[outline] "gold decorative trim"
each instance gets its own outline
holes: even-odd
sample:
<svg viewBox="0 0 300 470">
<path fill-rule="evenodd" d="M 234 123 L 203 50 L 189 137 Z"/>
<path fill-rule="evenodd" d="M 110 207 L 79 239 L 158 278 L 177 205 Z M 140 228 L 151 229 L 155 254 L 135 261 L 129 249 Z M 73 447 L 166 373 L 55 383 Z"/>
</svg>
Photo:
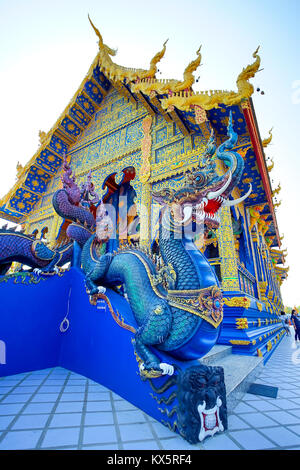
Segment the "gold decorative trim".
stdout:
<svg viewBox="0 0 300 470">
<path fill-rule="evenodd" d="M 113 308 L 109 299 L 106 295 L 99 293 L 97 294 L 92 295 L 94 296 L 89 296 L 89 300 L 92 305 L 96 306 L 98 298 L 99 299 L 101 299 L 105 301 L 112 316 L 116 323 L 121 327 L 133 333 L 136 333 L 136 329 L 133 327 L 125 323 L 123 317 L 120 317 L 119 311 L 115 311 L 118 313 L 115 313 Z"/>
<path fill-rule="evenodd" d="M 142 127 L 144 136 L 141 142 L 142 160 L 142 164 L 140 168 L 139 176 L 142 183 L 146 183 L 149 180 L 151 171 L 151 163 L 150 165 L 151 157 L 151 150 L 152 142 L 151 133 L 152 117 L 149 115 L 143 119 L 142 123 Z"/>
<path fill-rule="evenodd" d="M 248 327 L 249 327 L 247 318 L 236 318 L 236 328 L 239 329 L 248 329 Z"/>
<path fill-rule="evenodd" d="M 249 299 L 245 297 L 236 297 L 228 298 L 224 297 L 223 300 L 225 305 L 226 305 L 229 307 L 237 307 L 244 308 L 248 309 L 250 307 L 251 303 L 250 299 Z"/>
<path fill-rule="evenodd" d="M 124 252 L 133 254 L 135 256 L 141 261 L 145 268 L 151 286 L 157 296 L 168 301 L 170 305 L 198 316 L 206 321 L 216 328 L 219 326 L 223 319 L 222 298 L 221 288 L 212 285 L 211 287 L 197 290 L 169 291 L 167 297 L 160 292 L 153 281 L 153 277 L 147 264 L 141 255 L 137 251 L 125 249 Z M 217 306 L 216 301 L 221 304 Z M 120 250 L 121 254 L 124 250 Z M 198 310 L 203 308 L 203 311 Z"/>
<path fill-rule="evenodd" d="M 251 344 L 251 341 L 243 340 L 229 340 L 230 343 L 234 345 L 247 345 Z"/>
<path fill-rule="evenodd" d="M 229 91 L 219 91 L 221 90 L 206 92 L 198 92 L 191 94 L 190 91 L 182 91 L 178 93 L 174 93 L 168 98 L 161 100 L 162 107 L 167 110 L 172 106 L 174 106 L 178 109 L 185 111 L 189 111 L 191 107 L 196 105 L 200 106 L 205 110 L 216 108 L 221 104 L 231 106 L 239 104 L 245 100 L 250 98 L 254 91 L 254 87 L 249 83 L 249 79 L 254 77 L 260 66 L 260 58 L 258 55 L 258 47 L 253 54 L 254 62 L 242 70 L 238 77 L 236 82 L 238 90 L 237 92 Z"/>
<path fill-rule="evenodd" d="M 171 295 L 169 290 L 168 294 L 168 298 L 170 305 L 187 311 L 201 317 L 216 328 L 219 326 L 223 319 L 223 311 L 222 307 L 223 303 L 222 298 L 222 292 L 220 288 L 216 286 L 212 286 L 212 287 L 201 289 L 197 291 L 177 291 L 177 295 L 176 297 L 173 290 Z"/>
</svg>

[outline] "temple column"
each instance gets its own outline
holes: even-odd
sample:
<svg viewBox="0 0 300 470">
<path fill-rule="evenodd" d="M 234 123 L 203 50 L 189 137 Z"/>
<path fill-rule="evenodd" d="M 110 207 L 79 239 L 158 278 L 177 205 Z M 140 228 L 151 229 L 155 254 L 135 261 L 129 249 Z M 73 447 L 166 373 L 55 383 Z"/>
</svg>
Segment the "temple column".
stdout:
<svg viewBox="0 0 300 470">
<path fill-rule="evenodd" d="M 151 230 L 151 184 L 147 183 L 143 185 L 141 195 L 140 208 L 139 212 L 140 218 L 140 246 L 144 248 L 150 248 Z"/>
<path fill-rule="evenodd" d="M 225 291 L 238 291 L 240 290 L 238 269 L 237 264 L 235 248 L 235 243 L 232 226 L 230 207 L 222 207 L 220 214 L 220 227 L 218 231 L 219 254 L 221 259 L 221 268 L 222 286 Z"/>
<path fill-rule="evenodd" d="M 264 267 L 262 253 L 261 248 L 259 242 L 259 238 L 258 234 L 253 234 L 252 238 L 254 250 L 257 258 L 257 262 L 259 275 L 260 281 L 266 281 L 266 275 Z"/>
<path fill-rule="evenodd" d="M 53 214 L 53 218 L 49 235 L 49 243 L 50 247 L 53 247 L 55 244 L 55 240 L 57 235 L 59 222 L 60 222 L 61 218 L 55 211 Z"/>
<path fill-rule="evenodd" d="M 255 252 L 254 246 L 252 232 L 251 233 L 252 228 L 250 228 L 250 218 L 249 209 L 244 209 L 244 219 L 246 227 L 246 232 L 245 234 L 249 242 L 249 257 L 250 257 L 253 264 L 255 274 L 256 282 L 256 286 L 257 296 L 260 301 L 261 299 L 259 284 L 258 261 L 257 258 L 257 249 Z"/>
</svg>

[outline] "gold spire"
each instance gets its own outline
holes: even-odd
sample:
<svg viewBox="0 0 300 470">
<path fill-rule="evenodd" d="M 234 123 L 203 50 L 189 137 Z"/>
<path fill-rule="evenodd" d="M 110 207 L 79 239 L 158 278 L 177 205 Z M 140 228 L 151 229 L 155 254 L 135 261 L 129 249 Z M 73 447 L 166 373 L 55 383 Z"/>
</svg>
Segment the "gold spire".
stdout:
<svg viewBox="0 0 300 470">
<path fill-rule="evenodd" d="M 269 131 L 269 137 L 265 139 L 263 139 L 262 144 L 262 145 L 264 148 L 268 146 L 268 145 L 271 141 L 273 136 L 272 134 L 273 126 Z"/>
<path fill-rule="evenodd" d="M 221 90 L 206 92 L 186 93 L 182 92 L 176 93 L 169 97 L 161 101 L 163 109 L 168 109 L 169 107 L 174 106 L 181 110 L 189 111 L 191 107 L 197 105 L 206 110 L 217 108 L 220 104 L 224 104 L 228 106 L 239 104 L 244 100 L 249 99 L 254 91 L 253 85 L 249 83 L 249 79 L 254 77 L 260 66 L 260 58 L 258 54 L 258 47 L 253 54 L 255 61 L 243 69 L 239 75 L 236 82 L 238 91 L 237 92 L 229 91 L 219 91 Z"/>
<path fill-rule="evenodd" d="M 17 167 L 16 165 L 17 172 L 17 176 L 16 174 L 17 179 L 19 178 L 23 170 L 23 166 L 19 163 L 21 162 L 17 162 Z"/>
<path fill-rule="evenodd" d="M 117 52 L 117 51 L 110 48 L 106 45 L 104 44 L 102 36 L 99 31 L 92 22 L 89 16 L 88 14 L 88 17 L 89 21 L 95 32 L 99 40 L 98 43 L 100 51 L 101 49 L 111 56 L 115 56 Z"/>
<path fill-rule="evenodd" d="M 94 30 L 99 40 L 98 42 L 99 48 L 99 66 L 102 71 L 111 79 L 117 81 L 123 81 L 125 78 L 128 82 L 146 78 L 153 78 L 157 70 L 157 64 L 163 57 L 165 53 L 166 49 L 166 44 L 168 40 L 163 44 L 163 48 L 152 58 L 150 62 L 150 66 L 148 70 L 132 68 L 128 68 L 121 66 L 117 64 L 112 61 L 111 56 L 115 56 L 117 51 L 111 48 L 104 43 L 102 36 L 99 31 L 92 22 L 89 16 L 88 16 L 90 23 Z"/>
<path fill-rule="evenodd" d="M 180 92 L 184 90 L 189 90 L 192 86 L 195 80 L 193 73 L 197 69 L 201 62 L 202 57 L 200 52 L 201 46 L 196 52 L 197 58 L 190 62 L 183 72 L 183 81 L 177 80 L 170 80 L 162 79 L 164 80 L 154 79 L 146 79 L 142 81 L 139 81 L 131 85 L 131 90 L 134 92 L 142 91 L 145 94 L 150 95 L 154 91 L 158 94 L 165 94 L 169 92 L 176 93 Z"/>
<path fill-rule="evenodd" d="M 273 168 L 274 166 L 274 161 L 271 157 L 271 164 L 267 166 L 268 173 L 269 171 L 270 173 Z"/>
<path fill-rule="evenodd" d="M 281 184 L 279 183 L 277 187 L 277 188 L 272 191 L 272 196 L 273 196 L 277 194 L 279 194 L 279 193 L 281 190 Z"/>
<path fill-rule="evenodd" d="M 39 130 L 39 137 L 40 145 L 42 145 L 44 143 L 47 136 L 47 133 L 43 131 Z"/>
</svg>

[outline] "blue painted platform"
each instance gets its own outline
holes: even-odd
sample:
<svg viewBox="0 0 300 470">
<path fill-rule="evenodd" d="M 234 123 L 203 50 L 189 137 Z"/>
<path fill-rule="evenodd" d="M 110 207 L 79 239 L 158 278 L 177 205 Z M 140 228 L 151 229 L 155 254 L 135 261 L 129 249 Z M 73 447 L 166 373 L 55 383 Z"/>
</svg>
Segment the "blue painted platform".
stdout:
<svg viewBox="0 0 300 470">
<path fill-rule="evenodd" d="M 106 294 L 114 312 L 109 309 L 108 304 L 103 300 L 95 306 L 91 304 L 85 288 L 84 275 L 76 268 L 72 268 L 62 276 L 39 277 L 30 273 L 23 283 L 21 277 L 11 278 L 1 284 L 0 295 L 1 314 L 0 323 L 0 338 L 6 345 L 6 364 L 0 366 L 0 377 L 50 368 L 58 366 L 88 378 L 106 387 L 120 396 L 158 421 L 164 421 L 165 417 L 153 396 L 153 391 L 148 380 L 141 380 L 132 342 L 134 334 L 127 326 L 136 327 L 128 302 L 120 295 L 108 288 Z M 158 352 L 161 361 L 178 365 L 182 370 L 198 363 L 194 361 L 180 362 L 162 352 Z M 70 326 L 65 333 L 60 330 L 60 326 L 66 315 Z M 163 377 L 155 379 L 155 386 L 158 387 L 164 383 L 167 378 Z"/>
</svg>

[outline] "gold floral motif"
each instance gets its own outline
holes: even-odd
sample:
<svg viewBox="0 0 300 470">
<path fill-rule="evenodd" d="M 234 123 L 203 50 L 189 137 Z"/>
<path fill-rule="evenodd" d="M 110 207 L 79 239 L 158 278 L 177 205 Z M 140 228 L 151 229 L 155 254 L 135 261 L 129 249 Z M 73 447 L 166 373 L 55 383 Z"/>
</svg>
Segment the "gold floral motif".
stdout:
<svg viewBox="0 0 300 470">
<path fill-rule="evenodd" d="M 201 106 L 195 105 L 194 109 L 195 115 L 195 120 L 198 125 L 202 124 L 207 121 L 207 116 L 206 112 Z"/>
<path fill-rule="evenodd" d="M 224 299 L 224 304 L 230 307 L 239 307 L 248 309 L 250 307 L 251 303 L 250 299 L 249 299 L 245 297 L 239 297 L 225 298 L 224 296 L 223 301 Z"/>
<path fill-rule="evenodd" d="M 249 325 L 248 327 L 248 322 L 247 318 L 236 318 L 236 328 L 239 329 L 248 329 Z"/>
</svg>

